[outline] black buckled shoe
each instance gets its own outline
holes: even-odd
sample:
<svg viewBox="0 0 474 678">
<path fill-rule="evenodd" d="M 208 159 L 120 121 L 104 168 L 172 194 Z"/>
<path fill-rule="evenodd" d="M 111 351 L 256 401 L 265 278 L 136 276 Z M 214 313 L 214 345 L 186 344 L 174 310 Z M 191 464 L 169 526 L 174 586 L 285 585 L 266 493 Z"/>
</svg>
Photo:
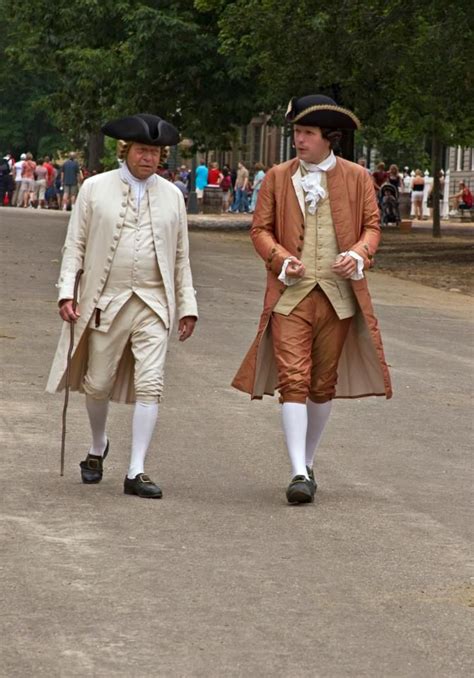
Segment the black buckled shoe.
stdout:
<svg viewBox="0 0 474 678">
<path fill-rule="evenodd" d="M 288 503 L 292 504 L 309 503 L 314 501 L 315 485 L 311 480 L 302 475 L 297 475 L 292 480 L 287 488 L 286 495 Z"/>
<path fill-rule="evenodd" d="M 162 498 L 162 489 L 150 479 L 148 475 L 139 472 L 134 479 L 129 479 L 126 475 L 124 482 L 124 493 L 146 498 Z"/>
<path fill-rule="evenodd" d="M 95 484 L 101 482 L 103 475 L 103 463 L 109 451 L 109 440 L 107 440 L 107 444 L 103 456 L 88 454 L 85 460 L 80 462 L 82 482 L 86 484 Z"/>
<path fill-rule="evenodd" d="M 314 492 L 316 492 L 317 488 L 317 484 L 315 480 L 313 468 L 311 468 L 308 466 L 306 466 L 307 471 L 310 481 L 313 483 L 314 487 Z"/>
</svg>

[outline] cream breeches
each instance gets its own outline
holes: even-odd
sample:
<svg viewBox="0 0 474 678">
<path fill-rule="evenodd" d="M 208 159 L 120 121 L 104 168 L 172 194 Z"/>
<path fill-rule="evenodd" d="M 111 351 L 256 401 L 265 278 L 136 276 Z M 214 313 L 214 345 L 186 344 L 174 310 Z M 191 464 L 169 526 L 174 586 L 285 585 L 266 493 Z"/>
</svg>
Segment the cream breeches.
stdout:
<svg viewBox="0 0 474 678">
<path fill-rule="evenodd" d="M 83 384 L 85 393 L 96 399 L 101 400 L 109 398 L 113 387 L 121 357 L 129 340 L 135 363 L 134 372 L 134 383 L 137 402 L 159 402 L 163 391 L 165 363 L 168 339 L 168 331 L 159 317 L 137 296 L 133 295 L 120 310 L 107 332 L 92 330 L 89 337 L 89 352 L 88 367 Z"/>
</svg>

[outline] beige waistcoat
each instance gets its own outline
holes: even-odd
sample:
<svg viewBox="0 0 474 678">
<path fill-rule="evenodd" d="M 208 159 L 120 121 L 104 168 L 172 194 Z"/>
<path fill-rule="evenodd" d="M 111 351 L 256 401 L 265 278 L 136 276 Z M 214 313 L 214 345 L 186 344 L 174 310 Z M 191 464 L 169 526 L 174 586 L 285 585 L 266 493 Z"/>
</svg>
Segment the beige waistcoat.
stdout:
<svg viewBox="0 0 474 678">
<path fill-rule="evenodd" d="M 106 333 L 121 309 L 134 293 L 159 316 L 166 328 L 169 328 L 169 316 L 163 280 L 157 261 L 151 221 L 148 191 L 142 198 L 139 210 L 133 196 L 130 192 L 114 260 L 102 293 L 96 307 L 101 310 L 100 325 L 96 328 L 96 315 L 91 318 L 90 327 Z"/>
<path fill-rule="evenodd" d="M 300 282 L 287 287 L 274 308 L 274 312 L 289 315 L 314 287 L 318 284 L 327 296 L 340 319 L 351 317 L 356 313 L 356 304 L 354 295 L 349 281 L 341 278 L 333 272 L 332 265 L 340 252 L 333 223 L 327 186 L 326 173 L 321 172 L 321 185 L 326 191 L 326 197 L 318 202 L 318 206 L 315 215 L 310 214 L 306 205 L 305 214 L 305 230 L 304 243 L 301 260 L 305 267 L 305 275 Z"/>
</svg>

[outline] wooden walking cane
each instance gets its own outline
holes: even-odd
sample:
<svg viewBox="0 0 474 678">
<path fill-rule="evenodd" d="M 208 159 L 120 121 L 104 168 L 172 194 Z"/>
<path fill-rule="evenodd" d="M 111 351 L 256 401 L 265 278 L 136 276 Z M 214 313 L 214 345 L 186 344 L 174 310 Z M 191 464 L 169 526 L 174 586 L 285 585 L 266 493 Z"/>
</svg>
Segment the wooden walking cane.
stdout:
<svg viewBox="0 0 474 678">
<path fill-rule="evenodd" d="M 66 439 L 66 416 L 69 398 L 70 375 L 71 369 L 71 361 L 74 344 L 74 328 L 75 322 L 70 322 L 70 340 L 67 358 L 65 393 L 64 404 L 62 418 L 62 435 L 61 446 L 60 469 L 60 476 L 64 476 L 65 441 Z M 80 278 L 83 273 L 83 269 L 79 269 L 76 274 L 74 287 L 72 308 L 75 312 L 77 305 L 77 301 Z"/>
</svg>

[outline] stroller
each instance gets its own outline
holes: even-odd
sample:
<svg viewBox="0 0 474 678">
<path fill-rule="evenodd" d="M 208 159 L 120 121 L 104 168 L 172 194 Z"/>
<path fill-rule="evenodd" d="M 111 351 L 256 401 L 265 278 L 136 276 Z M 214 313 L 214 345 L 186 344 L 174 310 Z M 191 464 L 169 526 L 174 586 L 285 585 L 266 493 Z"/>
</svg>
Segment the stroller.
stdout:
<svg viewBox="0 0 474 678">
<path fill-rule="evenodd" d="M 399 225 L 401 221 L 399 207 L 399 193 L 397 188 L 393 185 L 389 183 L 385 183 L 380 188 L 378 197 L 379 201 L 379 205 L 381 212 L 381 222 L 382 226 L 392 224 Z"/>
</svg>

